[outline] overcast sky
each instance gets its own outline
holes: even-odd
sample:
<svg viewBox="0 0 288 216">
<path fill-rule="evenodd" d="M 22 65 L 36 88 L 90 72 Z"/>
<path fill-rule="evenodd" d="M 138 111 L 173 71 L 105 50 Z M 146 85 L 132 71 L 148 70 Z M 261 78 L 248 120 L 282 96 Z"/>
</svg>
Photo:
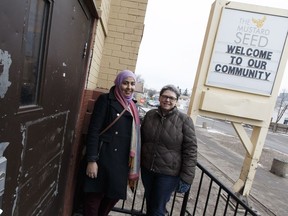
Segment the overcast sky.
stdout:
<svg viewBox="0 0 288 216">
<path fill-rule="evenodd" d="M 192 89 L 198 65 L 199 58 L 201 51 L 211 6 L 214 0 L 193 1 L 191 0 L 149 0 L 146 13 L 144 34 L 140 48 L 136 69 L 136 74 L 141 76 L 145 81 L 145 87 L 160 90 L 163 85 L 172 84 L 179 87 L 183 90 L 187 88 L 190 93 Z M 284 9 L 288 9 L 288 0 L 236 0 L 239 2 Z M 288 89 L 288 66 L 287 64 L 283 79 L 280 89 Z"/>
</svg>

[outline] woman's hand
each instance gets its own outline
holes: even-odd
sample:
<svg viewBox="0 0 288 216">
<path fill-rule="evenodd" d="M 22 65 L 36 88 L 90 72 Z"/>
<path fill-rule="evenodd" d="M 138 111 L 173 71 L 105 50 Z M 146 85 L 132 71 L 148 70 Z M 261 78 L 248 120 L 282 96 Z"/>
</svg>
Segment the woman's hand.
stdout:
<svg viewBox="0 0 288 216">
<path fill-rule="evenodd" d="M 180 180 L 178 186 L 176 190 L 176 192 L 181 193 L 185 193 L 189 190 L 191 185 L 187 183 L 181 179 Z"/>
<path fill-rule="evenodd" d="M 87 177 L 88 176 L 91 178 L 97 178 L 98 168 L 98 166 L 96 162 L 88 162 L 86 170 Z"/>
</svg>

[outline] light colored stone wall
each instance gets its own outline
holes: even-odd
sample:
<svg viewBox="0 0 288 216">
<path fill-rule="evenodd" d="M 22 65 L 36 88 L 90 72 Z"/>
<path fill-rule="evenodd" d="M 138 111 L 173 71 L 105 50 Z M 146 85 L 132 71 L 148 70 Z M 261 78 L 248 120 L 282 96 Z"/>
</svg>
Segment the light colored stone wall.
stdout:
<svg viewBox="0 0 288 216">
<path fill-rule="evenodd" d="M 92 59 L 91 60 L 91 64 L 88 72 L 88 76 L 87 80 L 86 89 L 91 90 L 95 90 L 93 89 L 97 88 L 97 82 L 100 75 L 101 77 L 100 70 L 100 66 L 103 53 L 105 39 L 107 35 L 108 27 L 108 23 L 110 10 L 111 0 L 97 0 L 96 3 L 97 10 L 98 12 L 99 18 L 95 24 L 95 30 L 94 41 L 91 43 L 94 44 L 93 49 L 91 55 Z"/>
<path fill-rule="evenodd" d="M 101 16 L 97 23 L 93 52 L 93 56 L 89 73 L 87 85 L 86 89 L 93 89 L 98 88 L 109 89 L 113 84 L 113 82 L 118 72 L 124 69 L 128 69 L 132 71 L 135 71 L 138 53 L 144 29 L 144 21 L 148 0 L 102 0 L 98 8 L 100 12 Z"/>
</svg>

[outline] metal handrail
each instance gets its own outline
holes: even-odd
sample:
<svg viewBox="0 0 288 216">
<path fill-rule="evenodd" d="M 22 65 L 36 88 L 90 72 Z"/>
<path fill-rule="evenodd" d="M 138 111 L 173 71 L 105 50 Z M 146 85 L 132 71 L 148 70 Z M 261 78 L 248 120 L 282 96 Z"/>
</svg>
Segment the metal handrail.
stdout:
<svg viewBox="0 0 288 216">
<path fill-rule="evenodd" d="M 169 214 L 171 216 L 175 213 L 177 216 L 192 215 L 246 215 L 257 216 L 257 214 L 246 202 L 242 200 L 210 172 L 206 169 L 198 162 L 197 164 L 196 175 L 192 186 L 188 192 L 184 194 L 174 193 L 173 197 L 167 205 Z M 137 216 L 145 215 L 145 203 L 143 186 L 141 180 L 137 184 L 135 192 L 134 193 L 130 192 L 127 199 L 119 201 L 112 211 Z"/>
</svg>

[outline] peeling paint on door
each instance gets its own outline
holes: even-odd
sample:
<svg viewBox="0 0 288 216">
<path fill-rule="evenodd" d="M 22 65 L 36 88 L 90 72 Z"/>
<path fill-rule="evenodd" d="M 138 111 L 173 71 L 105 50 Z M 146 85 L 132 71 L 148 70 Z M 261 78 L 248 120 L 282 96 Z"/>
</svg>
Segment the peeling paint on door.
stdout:
<svg viewBox="0 0 288 216">
<path fill-rule="evenodd" d="M 17 178 L 17 189 L 15 193 L 14 205 L 12 211 L 12 215 L 23 215 L 24 210 L 27 215 L 41 215 L 42 210 L 55 200 L 58 194 L 58 190 L 60 179 L 60 173 L 62 166 L 61 162 L 64 150 L 64 144 L 66 135 L 66 131 L 70 110 L 65 110 L 67 111 L 60 112 L 34 120 L 26 122 L 21 125 L 22 143 L 23 149 L 21 155 L 21 164 L 19 168 L 19 174 Z M 26 209 L 28 205 L 30 209 Z"/>
<path fill-rule="evenodd" d="M 9 80 L 9 70 L 12 62 L 11 55 L 6 51 L 2 51 L 0 48 L 0 98 L 4 98 L 5 95 L 8 89 L 8 88 L 11 84 L 11 82 Z"/>
</svg>

